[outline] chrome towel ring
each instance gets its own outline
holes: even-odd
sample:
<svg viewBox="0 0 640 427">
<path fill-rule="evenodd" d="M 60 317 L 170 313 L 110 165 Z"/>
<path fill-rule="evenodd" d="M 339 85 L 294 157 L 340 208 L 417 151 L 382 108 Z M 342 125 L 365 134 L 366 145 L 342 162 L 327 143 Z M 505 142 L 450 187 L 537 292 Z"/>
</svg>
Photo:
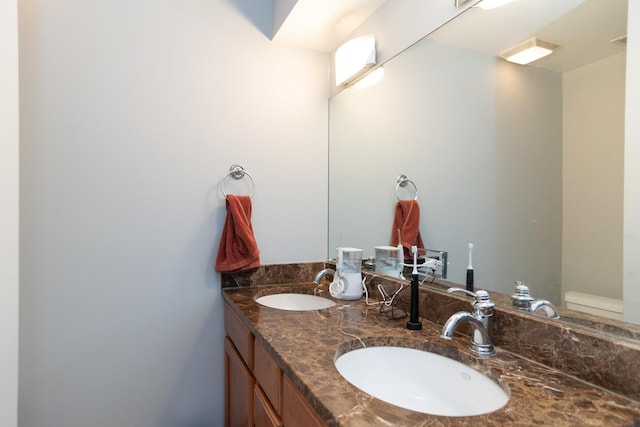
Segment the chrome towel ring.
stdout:
<svg viewBox="0 0 640 427">
<path fill-rule="evenodd" d="M 221 189 L 224 196 L 227 197 L 227 194 L 224 189 L 224 185 L 226 180 L 231 177 L 237 180 L 241 179 L 246 176 L 250 179 L 251 183 L 251 190 L 250 197 L 253 198 L 255 191 L 255 182 L 253 178 L 250 173 L 245 170 L 242 165 L 236 164 L 232 164 L 229 170 L 224 177 L 221 183 Z"/>
<path fill-rule="evenodd" d="M 413 188 L 415 195 L 413 199 L 413 200 L 417 200 L 418 196 L 418 192 L 417 187 L 414 182 L 407 178 L 407 176 L 403 174 L 402 174 L 397 177 L 397 184 L 395 190 L 396 195 L 396 199 L 399 201 L 401 200 L 399 194 L 400 187 L 401 188 L 403 188 L 409 185 Z"/>
</svg>

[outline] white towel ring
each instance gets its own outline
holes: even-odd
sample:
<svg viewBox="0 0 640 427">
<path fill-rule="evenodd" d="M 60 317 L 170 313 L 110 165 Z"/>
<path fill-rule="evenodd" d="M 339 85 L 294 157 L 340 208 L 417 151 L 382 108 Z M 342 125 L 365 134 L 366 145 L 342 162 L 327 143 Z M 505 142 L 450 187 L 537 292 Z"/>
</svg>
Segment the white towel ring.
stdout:
<svg viewBox="0 0 640 427">
<path fill-rule="evenodd" d="M 221 183 L 221 189 L 223 194 L 226 198 L 228 194 L 224 191 L 224 184 L 227 179 L 231 177 L 237 180 L 241 179 L 246 176 L 250 179 L 251 183 L 251 189 L 250 198 L 253 198 L 255 191 L 255 183 L 253 178 L 250 173 L 245 170 L 242 166 L 237 164 L 233 164 L 227 173 L 224 177 Z"/>
<path fill-rule="evenodd" d="M 417 187 L 414 182 L 410 180 L 403 174 L 402 174 L 397 177 L 397 184 L 395 190 L 396 195 L 396 199 L 399 201 L 401 200 L 398 193 L 400 188 L 404 188 L 408 184 L 412 186 L 415 193 L 413 200 L 417 200 L 418 196 L 418 192 Z"/>
</svg>

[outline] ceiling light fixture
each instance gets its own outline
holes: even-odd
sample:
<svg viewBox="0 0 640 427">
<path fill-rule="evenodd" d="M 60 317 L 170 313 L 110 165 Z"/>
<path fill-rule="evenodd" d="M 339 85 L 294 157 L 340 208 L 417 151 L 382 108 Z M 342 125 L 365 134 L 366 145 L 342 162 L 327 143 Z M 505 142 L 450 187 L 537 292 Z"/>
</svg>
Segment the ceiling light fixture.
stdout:
<svg viewBox="0 0 640 427">
<path fill-rule="evenodd" d="M 503 52 L 498 55 L 507 61 L 523 65 L 530 63 L 548 55 L 560 46 L 545 41 L 539 40 L 533 37 Z"/>
<path fill-rule="evenodd" d="M 336 87 L 346 87 L 350 85 L 366 74 L 368 70 L 375 66 L 376 60 L 375 37 L 372 35 L 367 35 L 349 41 L 340 46 L 336 51 L 334 56 Z"/>
</svg>

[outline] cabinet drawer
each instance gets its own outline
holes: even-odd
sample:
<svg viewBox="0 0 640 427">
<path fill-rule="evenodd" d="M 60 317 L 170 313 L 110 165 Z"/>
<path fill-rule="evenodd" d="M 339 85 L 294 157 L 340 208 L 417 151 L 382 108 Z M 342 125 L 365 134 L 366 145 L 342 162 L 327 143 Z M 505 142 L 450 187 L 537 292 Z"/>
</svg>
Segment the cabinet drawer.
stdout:
<svg viewBox="0 0 640 427">
<path fill-rule="evenodd" d="M 227 334 L 251 371 L 253 371 L 254 343 L 254 337 L 250 330 L 245 325 L 237 314 L 236 314 L 226 301 L 224 307 L 224 315 L 225 329 Z"/>
<path fill-rule="evenodd" d="M 265 394 L 278 414 L 282 413 L 281 412 L 282 378 L 281 371 L 279 367 L 267 351 L 262 343 L 256 340 L 254 346 L 254 376 Z"/>
<path fill-rule="evenodd" d="M 285 375 L 283 375 L 282 422 L 288 427 L 325 427 L 326 424 L 315 410 L 310 404 Z"/>
<path fill-rule="evenodd" d="M 255 384 L 254 389 L 254 394 L 253 419 L 255 427 L 283 427 L 282 420 L 271 405 L 268 398 L 262 389 L 258 384 Z"/>
</svg>

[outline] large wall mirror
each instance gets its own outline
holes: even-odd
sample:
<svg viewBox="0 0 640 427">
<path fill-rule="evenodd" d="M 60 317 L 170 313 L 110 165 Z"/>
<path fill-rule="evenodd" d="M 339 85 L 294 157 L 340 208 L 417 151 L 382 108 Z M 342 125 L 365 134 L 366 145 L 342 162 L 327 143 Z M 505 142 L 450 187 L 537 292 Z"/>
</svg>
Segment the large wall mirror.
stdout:
<svg viewBox="0 0 640 427">
<path fill-rule="evenodd" d="M 329 185 L 329 257 L 339 245 L 364 248 L 365 255 L 373 256 L 375 246 L 390 244 L 396 196 L 396 178 L 402 173 L 416 184 L 421 212 L 420 230 L 427 248 L 449 251 L 448 280 L 464 284 L 468 243 L 474 243 L 475 286 L 511 294 L 518 279 L 530 286 L 533 295 L 562 305 L 564 293 L 573 290 L 622 300 L 622 240 L 624 124 L 627 0 L 518 0 L 495 10 L 469 9 L 383 65 L 386 74 L 380 83 L 365 90 L 346 89 L 330 100 Z M 559 46 L 551 55 L 525 66 L 506 62 L 497 54 L 533 36 Z"/>
</svg>

